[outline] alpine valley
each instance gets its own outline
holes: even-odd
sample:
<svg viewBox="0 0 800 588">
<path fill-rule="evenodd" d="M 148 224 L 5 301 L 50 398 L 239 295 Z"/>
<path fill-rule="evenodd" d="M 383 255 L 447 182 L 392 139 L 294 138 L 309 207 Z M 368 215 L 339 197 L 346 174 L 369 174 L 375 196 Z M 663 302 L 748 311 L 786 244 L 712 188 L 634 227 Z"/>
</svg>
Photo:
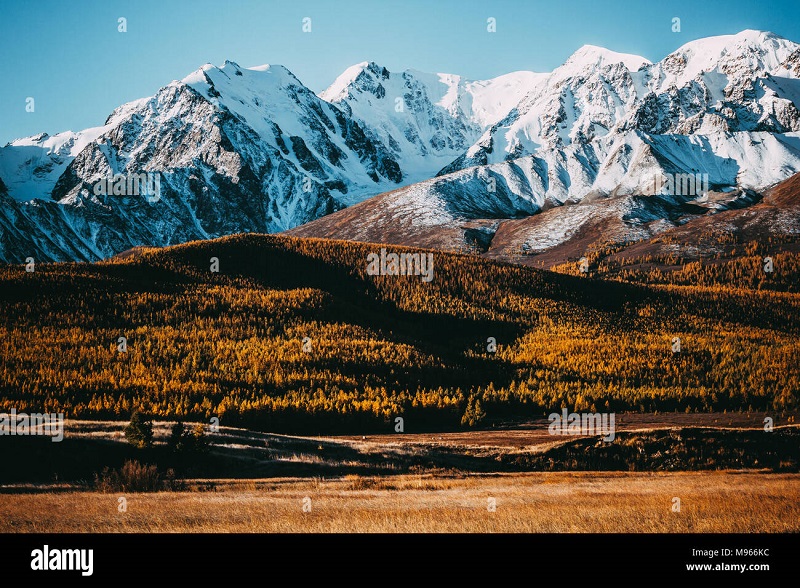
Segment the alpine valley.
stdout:
<svg viewBox="0 0 800 588">
<path fill-rule="evenodd" d="M 678 229 L 690 247 L 693 222 L 707 231 L 722 212 L 724 231 L 744 231 L 743 213 L 758 218 L 769 237 L 794 239 L 800 232 L 797 213 L 798 191 L 775 187 L 800 171 L 800 45 L 768 32 L 746 30 L 739 34 L 701 39 L 684 45 L 657 63 L 587 44 L 551 73 L 515 72 L 478 82 L 454 74 L 396 73 L 369 61 L 350 67 L 318 96 L 281 65 L 243 68 L 229 60 L 219 67 L 208 64 L 150 96 L 118 107 L 99 128 L 15 140 L 0 149 L 0 261 L 96 261 L 138 246 L 163 246 L 245 232 L 274 233 L 471 251 L 494 258 L 544 266 L 563 263 L 600 244 L 618 246 L 645 243 Z M 159 175 L 160 197 L 97 194 L 93 187 L 110 177 L 143 173 Z M 658 191 L 658 178 L 690 175 L 702 179 L 703 191 Z"/>
</svg>

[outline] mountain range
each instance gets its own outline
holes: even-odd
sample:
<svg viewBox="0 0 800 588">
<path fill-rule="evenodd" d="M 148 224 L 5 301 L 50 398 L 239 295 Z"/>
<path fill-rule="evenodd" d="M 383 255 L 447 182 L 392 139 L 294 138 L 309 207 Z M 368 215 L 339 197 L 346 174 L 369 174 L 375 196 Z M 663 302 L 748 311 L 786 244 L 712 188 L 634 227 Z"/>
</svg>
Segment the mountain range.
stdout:
<svg viewBox="0 0 800 588">
<path fill-rule="evenodd" d="M 350 67 L 317 96 L 284 67 L 275 65 L 245 69 L 230 61 L 218 67 L 209 64 L 159 90 L 156 95 L 120 106 L 98 128 L 18 139 L 0 149 L 0 261 L 19 263 L 30 256 L 42 261 L 99 260 L 140 245 L 161 246 L 243 232 L 288 232 L 294 235 L 469 250 L 506 260 L 561 262 L 592 243 L 639 243 L 726 211 L 748 210 L 763 204 L 765 191 L 800 171 L 800 45 L 768 32 L 750 31 L 689 42 L 657 63 L 587 44 L 551 73 L 516 72 L 476 82 L 453 74 L 397 73 L 369 61 Z M 161 183 L 157 200 L 133 195 L 98 195 L 94 187 L 105 178 L 143 173 L 158 174 Z M 663 178 L 696 177 L 701 190 L 662 190 Z M 796 235 L 798 222 L 766 223 L 783 234 Z M 558 257 L 550 254 L 567 243 L 574 245 Z"/>
</svg>

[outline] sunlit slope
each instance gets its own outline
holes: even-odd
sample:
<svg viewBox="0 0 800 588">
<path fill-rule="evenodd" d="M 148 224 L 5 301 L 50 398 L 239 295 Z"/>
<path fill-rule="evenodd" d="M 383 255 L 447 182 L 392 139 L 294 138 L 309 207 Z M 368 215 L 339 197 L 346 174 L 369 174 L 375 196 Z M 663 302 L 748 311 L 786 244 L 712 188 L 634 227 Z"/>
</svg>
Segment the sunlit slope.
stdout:
<svg viewBox="0 0 800 588">
<path fill-rule="evenodd" d="M 106 263 L 39 265 L 29 274 L 22 265 L 0 267 L 0 351 L 0 409 L 64 411 L 68 417 L 118 418 L 137 408 L 165 418 L 219 419 L 264 430 L 330 433 L 393 430 L 398 416 L 408 431 L 477 426 L 547 414 L 565 406 L 575 410 L 773 410 L 796 406 L 800 389 L 798 295 L 783 292 L 667 286 L 650 287 L 558 274 L 433 251 L 434 278 L 428 283 L 419 276 L 367 275 L 369 253 L 381 253 L 378 245 L 257 235 L 243 235 L 161 249 L 140 250 Z M 676 336 L 681 340 L 681 353 L 672 352 Z M 124 335 L 127 351 L 118 350 Z M 389 252 L 412 251 L 389 246 Z M 214 257 L 220 271 L 211 272 Z"/>
</svg>

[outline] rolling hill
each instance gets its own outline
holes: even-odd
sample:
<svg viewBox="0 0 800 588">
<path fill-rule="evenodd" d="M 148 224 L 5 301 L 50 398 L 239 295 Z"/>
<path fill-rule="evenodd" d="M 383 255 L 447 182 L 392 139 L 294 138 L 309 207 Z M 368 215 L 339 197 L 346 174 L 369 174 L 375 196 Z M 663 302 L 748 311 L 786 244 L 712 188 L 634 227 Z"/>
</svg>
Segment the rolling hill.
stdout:
<svg viewBox="0 0 800 588">
<path fill-rule="evenodd" d="M 369 275 L 367 257 L 381 246 L 250 234 L 157 249 L 141 249 L 101 263 L 37 264 L 33 273 L 20 266 L 0 267 L 1 344 L 0 409 L 65 411 L 67 418 L 121 419 L 137 409 L 162 418 L 220 419 L 224 424 L 278 432 L 353 433 L 394 430 L 398 416 L 404 418 L 406 431 L 440 430 L 540 417 L 566 406 L 577 411 L 632 411 L 784 410 L 796 407 L 800 390 L 798 294 L 781 291 L 781 264 L 776 264 L 775 286 L 759 289 L 749 287 L 749 278 L 708 287 L 652 286 L 566 275 L 439 251 L 433 252 L 434 276 L 429 283 L 414 275 Z M 672 350 L 675 337 L 682 339 L 681 352 Z M 120 352 L 120 337 L 126 337 L 126 349 Z M 743 270 L 759 272 L 758 264 Z"/>
</svg>

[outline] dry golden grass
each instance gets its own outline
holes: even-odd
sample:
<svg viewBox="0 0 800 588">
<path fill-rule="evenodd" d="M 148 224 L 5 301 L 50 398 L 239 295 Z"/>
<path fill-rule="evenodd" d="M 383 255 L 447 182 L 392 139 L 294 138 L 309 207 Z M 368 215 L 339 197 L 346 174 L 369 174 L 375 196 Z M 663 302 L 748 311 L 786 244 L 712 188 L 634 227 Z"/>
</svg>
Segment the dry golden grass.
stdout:
<svg viewBox="0 0 800 588">
<path fill-rule="evenodd" d="M 72 491 L 64 493 L 0 494 L 0 532 L 472 532 L 800 532 L 800 475 L 727 472 L 693 473 L 538 473 L 444 478 L 427 475 L 409 475 L 378 478 L 347 477 L 339 480 L 287 479 L 216 483 L 215 492 L 182 492 L 126 495 L 128 512 L 118 513 L 118 495 Z M 673 512 L 673 496 L 681 498 L 681 512 Z M 311 497 L 311 512 L 303 512 L 303 498 Z M 496 500 L 496 512 L 487 509 L 490 496 Z"/>
</svg>

